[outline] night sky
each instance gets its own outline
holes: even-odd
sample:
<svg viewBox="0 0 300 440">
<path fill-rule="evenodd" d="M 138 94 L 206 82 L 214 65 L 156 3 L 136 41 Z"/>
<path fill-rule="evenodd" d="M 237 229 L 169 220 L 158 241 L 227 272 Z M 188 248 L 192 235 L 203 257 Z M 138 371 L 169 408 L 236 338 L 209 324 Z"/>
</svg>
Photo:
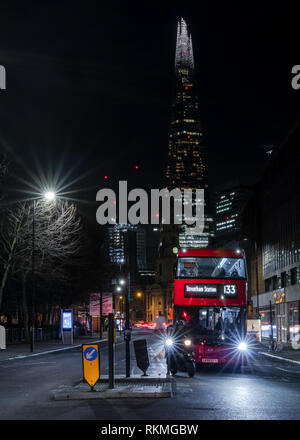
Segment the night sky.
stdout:
<svg viewBox="0 0 300 440">
<path fill-rule="evenodd" d="M 0 5 L 0 64 L 5 66 L 7 74 L 7 90 L 0 92 L 0 149 L 9 151 L 14 163 L 14 173 L 30 181 L 30 172 L 52 174 L 59 171 L 60 178 L 71 184 L 67 190 L 77 190 L 71 197 L 95 201 L 96 191 L 102 187 L 114 187 L 119 180 L 126 179 L 131 185 L 147 189 L 162 187 L 166 164 L 167 148 L 174 70 L 174 56 L 176 37 L 176 21 L 182 14 L 188 20 L 192 34 L 198 85 L 198 92 L 208 160 L 208 172 L 210 188 L 231 180 L 255 181 L 263 169 L 266 145 L 279 143 L 299 116 L 300 91 L 291 88 L 291 68 L 300 63 L 297 12 L 288 1 L 279 6 L 274 3 L 248 2 L 197 2 L 186 2 L 186 8 L 177 8 L 175 2 L 160 8 L 156 2 L 107 2 L 105 7 L 96 3 L 86 2 L 65 4 L 45 2 L 18 7 L 11 2 Z M 24 189 L 26 185 L 20 181 L 19 188 Z M 134 168 L 137 163 L 140 168 L 137 172 Z"/>
</svg>

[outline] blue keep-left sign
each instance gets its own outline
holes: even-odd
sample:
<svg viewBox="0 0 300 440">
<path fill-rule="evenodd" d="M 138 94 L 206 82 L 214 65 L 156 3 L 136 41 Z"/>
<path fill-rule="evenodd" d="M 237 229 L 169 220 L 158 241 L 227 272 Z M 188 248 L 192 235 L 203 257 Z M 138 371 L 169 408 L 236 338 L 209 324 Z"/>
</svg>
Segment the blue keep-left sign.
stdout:
<svg viewBox="0 0 300 440">
<path fill-rule="evenodd" d="M 83 354 L 84 358 L 88 361 L 93 361 L 97 359 L 98 355 L 98 350 L 94 347 L 88 347 L 84 350 Z"/>
</svg>

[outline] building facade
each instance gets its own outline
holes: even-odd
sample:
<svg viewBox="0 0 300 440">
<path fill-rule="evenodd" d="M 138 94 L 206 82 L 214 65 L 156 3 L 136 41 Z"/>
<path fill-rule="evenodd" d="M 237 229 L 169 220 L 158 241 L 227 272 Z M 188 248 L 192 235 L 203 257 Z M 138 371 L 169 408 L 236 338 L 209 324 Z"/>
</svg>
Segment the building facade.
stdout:
<svg viewBox="0 0 300 440">
<path fill-rule="evenodd" d="M 262 327 L 262 336 L 267 338 L 272 334 L 279 342 L 288 343 L 295 343 L 299 338 L 300 274 L 300 177 L 299 173 L 300 163 L 299 157 L 300 135 L 300 124 L 297 124 L 280 146 L 271 154 L 262 178 L 257 188 L 258 195 L 257 197 L 258 203 L 256 211 L 260 233 L 257 237 L 256 255 L 252 253 L 249 258 L 258 262 L 257 281 L 257 295 L 252 295 L 254 309 L 259 310 Z M 253 272 L 250 267 L 250 277 Z"/>
<path fill-rule="evenodd" d="M 243 211 L 246 204 L 249 192 L 248 187 L 243 185 L 233 186 L 232 185 L 216 192 L 214 196 L 214 208 L 215 230 L 215 235 L 217 239 L 230 239 L 231 236 L 235 237 L 240 234 Z"/>
<path fill-rule="evenodd" d="M 123 224 L 116 224 L 114 225 L 108 226 L 108 236 L 109 258 L 110 262 L 114 265 L 124 266 L 126 263 L 126 242 L 130 238 L 132 241 L 132 236 L 134 235 L 134 244 L 135 254 L 134 260 L 136 264 L 136 270 L 144 270 L 147 268 L 146 237 L 146 231 L 143 227 L 139 225 Z M 130 230 L 134 234 L 129 234 Z"/>
</svg>

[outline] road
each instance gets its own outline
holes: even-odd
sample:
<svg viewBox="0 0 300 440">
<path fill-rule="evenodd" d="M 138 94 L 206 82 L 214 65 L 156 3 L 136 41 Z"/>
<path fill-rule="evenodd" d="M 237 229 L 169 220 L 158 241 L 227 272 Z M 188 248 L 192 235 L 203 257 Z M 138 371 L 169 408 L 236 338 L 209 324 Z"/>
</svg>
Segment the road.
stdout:
<svg viewBox="0 0 300 440">
<path fill-rule="evenodd" d="M 150 399 L 133 399 L 74 401 L 55 401 L 52 397 L 53 391 L 79 382 L 82 376 L 81 363 L 81 352 L 78 347 L 70 350 L 17 360 L 0 362 L 0 420 L 125 420 L 212 420 L 216 419 L 223 420 L 254 419 L 255 420 L 300 419 L 300 370 L 299 366 L 284 362 L 274 361 L 268 358 L 257 359 L 241 373 L 231 371 L 223 372 L 217 369 L 207 369 L 196 374 L 194 378 L 188 378 L 184 372 L 176 376 L 176 395 L 172 398 Z M 156 334 L 141 332 L 135 334 L 135 338 L 147 338 L 152 364 L 150 373 L 165 374 L 165 364 L 162 354 L 162 344 Z M 124 342 L 119 342 L 116 347 L 116 373 L 123 374 L 125 370 L 125 361 Z M 101 346 L 101 373 L 107 375 L 107 346 L 105 342 Z M 133 360 L 131 371 L 135 374 L 139 372 Z"/>
</svg>

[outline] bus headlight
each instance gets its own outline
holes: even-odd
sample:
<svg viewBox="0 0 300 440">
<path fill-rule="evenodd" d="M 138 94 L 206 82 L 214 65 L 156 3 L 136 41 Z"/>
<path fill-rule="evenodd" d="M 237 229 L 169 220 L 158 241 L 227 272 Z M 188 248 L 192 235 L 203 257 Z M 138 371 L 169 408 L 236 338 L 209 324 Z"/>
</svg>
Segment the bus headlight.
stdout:
<svg viewBox="0 0 300 440">
<path fill-rule="evenodd" d="M 184 341 L 184 345 L 187 347 L 189 347 L 191 344 L 191 340 L 189 339 L 185 339 Z"/>
<path fill-rule="evenodd" d="M 167 338 L 165 342 L 166 346 L 171 347 L 173 344 L 173 339 L 169 338 Z"/>
<path fill-rule="evenodd" d="M 247 348 L 247 343 L 245 342 L 240 342 L 238 345 L 238 350 L 242 351 L 246 351 L 248 347 Z"/>
</svg>

